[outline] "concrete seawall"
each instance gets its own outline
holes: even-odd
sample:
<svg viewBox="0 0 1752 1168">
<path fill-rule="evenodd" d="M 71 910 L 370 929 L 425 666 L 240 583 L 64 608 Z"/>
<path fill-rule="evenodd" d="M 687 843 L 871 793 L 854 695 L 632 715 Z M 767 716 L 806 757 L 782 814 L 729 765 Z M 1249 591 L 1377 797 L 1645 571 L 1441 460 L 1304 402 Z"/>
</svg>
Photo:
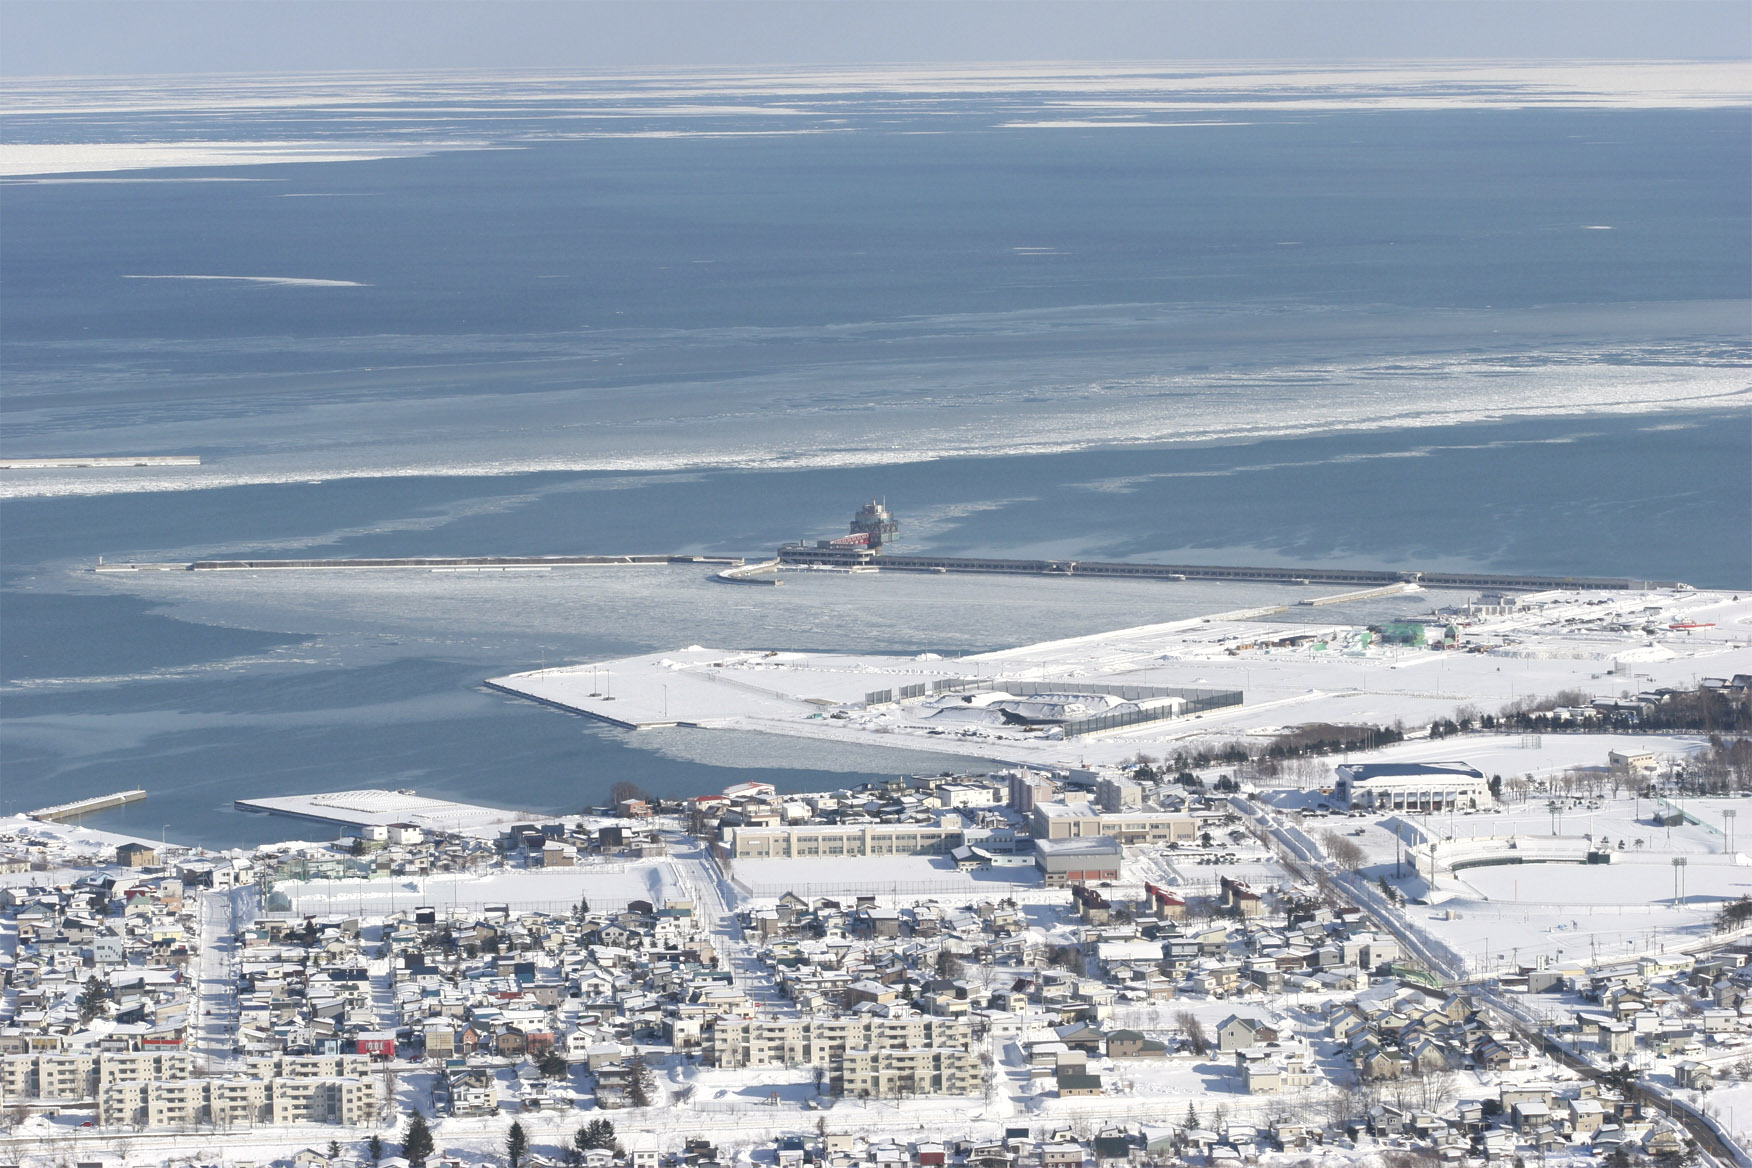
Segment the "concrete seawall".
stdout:
<svg viewBox="0 0 1752 1168">
<path fill-rule="evenodd" d="M 1314 585 L 1346 585 L 1379 589 L 1398 584 L 1417 584 L 1429 587 L 1520 591 L 1573 590 L 1641 590 L 1686 586 L 1678 582 L 1614 578 L 1562 577 L 1511 574 L 1428 572 L 1405 570 L 1227 566 L 1057 560 L 1018 560 L 905 555 L 849 556 L 843 551 L 790 546 L 780 549 L 779 560 L 785 565 L 846 567 L 853 565 L 886 571 L 1146 579 L 1170 581 L 1235 581 Z"/>
<path fill-rule="evenodd" d="M 787 566 L 867 571 L 1048 576 L 1168 581 L 1216 581 L 1349 586 L 1360 591 L 1304 603 L 1316 605 L 1383 596 L 1414 586 L 1495 591 L 1597 591 L 1687 588 L 1682 582 L 1633 579 L 1339 568 L 1226 566 L 1059 560 L 1021 560 L 877 554 L 786 545 L 771 559 L 749 564 L 744 557 L 665 554 L 282 559 L 215 559 L 181 563 L 151 562 L 98 563 L 93 570 L 108 573 L 156 571 L 237 572 L 266 571 L 421 570 L 435 572 L 543 571 L 552 569 L 688 565 L 719 566 L 711 579 L 724 583 L 778 586 L 777 570 Z"/>
<path fill-rule="evenodd" d="M 97 796 L 39 809 L 28 813 L 29 817 L 43 822 L 61 822 L 91 813 L 144 800 L 148 793 L 143 789 L 133 789 L 107 795 Z"/>
</svg>

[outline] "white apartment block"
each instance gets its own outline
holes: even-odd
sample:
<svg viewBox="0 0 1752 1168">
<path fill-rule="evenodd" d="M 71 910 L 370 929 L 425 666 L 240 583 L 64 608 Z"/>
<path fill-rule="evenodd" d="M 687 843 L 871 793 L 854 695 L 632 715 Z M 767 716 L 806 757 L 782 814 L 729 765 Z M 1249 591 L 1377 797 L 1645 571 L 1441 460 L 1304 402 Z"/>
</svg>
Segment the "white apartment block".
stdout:
<svg viewBox="0 0 1752 1168">
<path fill-rule="evenodd" d="M 117 1080 L 102 1085 L 97 1097 L 100 1123 L 105 1126 L 170 1127 L 196 1125 L 247 1126 L 254 1124 L 318 1123 L 357 1126 L 375 1119 L 379 1085 L 373 1077 L 311 1077 L 287 1078 L 231 1077 L 164 1080 Z"/>
<path fill-rule="evenodd" d="M 244 1126 L 267 1121 L 271 1116 L 270 1094 L 271 1086 L 268 1081 L 252 1078 L 207 1079 L 210 1122 L 218 1126 Z"/>
<path fill-rule="evenodd" d="M 287 1056 L 286 1055 L 261 1056 L 245 1060 L 249 1075 L 260 1078 L 367 1077 L 372 1071 L 369 1056 L 357 1054 Z"/>
<path fill-rule="evenodd" d="M 971 1027 L 967 1020 L 928 1015 L 902 1017 L 824 1016 L 799 1019 L 718 1017 L 707 1034 L 704 1050 L 706 1064 L 726 1068 L 781 1065 L 830 1064 L 837 1055 L 852 1047 L 874 1050 L 943 1047 L 967 1047 L 971 1041 Z"/>
<path fill-rule="evenodd" d="M 834 1094 L 852 1098 L 880 1098 L 921 1095 L 966 1095 L 979 1093 L 982 1085 L 981 1069 L 978 1057 L 966 1049 L 937 1047 L 920 1049 L 849 1049 L 834 1060 L 829 1074 Z"/>
<path fill-rule="evenodd" d="M 271 1081 L 272 1122 L 277 1125 L 293 1123 L 310 1123 L 352 1125 L 362 1124 L 374 1116 L 377 1100 L 377 1083 L 373 1078 L 312 1077 L 308 1078 L 279 1078 Z"/>
<path fill-rule="evenodd" d="M 186 1079 L 193 1071 L 193 1057 L 181 1051 L 168 1052 L 45 1053 L 0 1056 L 0 1099 L 90 1100 L 97 1097 L 104 1085 L 114 1082 Z"/>
</svg>

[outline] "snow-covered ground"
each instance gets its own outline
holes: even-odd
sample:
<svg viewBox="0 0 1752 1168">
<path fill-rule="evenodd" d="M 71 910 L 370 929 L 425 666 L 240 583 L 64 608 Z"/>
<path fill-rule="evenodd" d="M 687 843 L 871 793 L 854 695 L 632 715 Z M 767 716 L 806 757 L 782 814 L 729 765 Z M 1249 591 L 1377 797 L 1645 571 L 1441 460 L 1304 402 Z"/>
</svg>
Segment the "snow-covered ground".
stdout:
<svg viewBox="0 0 1752 1168">
<path fill-rule="evenodd" d="M 409 823 L 428 830 L 469 834 L 496 834 L 496 829 L 508 824 L 550 818 L 529 812 L 487 807 L 419 795 L 413 791 L 369 788 L 303 795 L 265 797 L 237 800 L 239 806 L 247 810 L 281 814 L 331 824 L 358 826 Z"/>
<path fill-rule="evenodd" d="M 694 646 L 666 653 L 533 671 L 494 679 L 492 684 L 550 704 L 637 727 L 681 724 L 844 741 L 860 740 L 963 755 L 1045 764 L 1115 762 L 1200 737 L 1266 735 L 1294 725 L 1316 723 L 1421 726 L 1469 706 L 1490 714 L 1514 700 L 1574 691 L 1588 698 L 1624 696 L 1654 686 L 1692 687 L 1705 677 L 1752 672 L 1752 600 L 1725 593 L 1679 590 L 1538 594 L 1507 615 L 1467 617 L 1432 613 L 1427 622 L 1436 640 L 1449 622 L 1460 626 L 1459 648 L 1443 651 L 1382 643 L 1361 626 L 1344 623 L 1342 605 L 1306 608 L 1308 623 L 1263 622 L 1257 619 L 1282 607 L 1198 617 L 958 658 L 725 650 Z M 1081 683 L 1243 691 L 1245 704 L 1064 740 L 1055 727 L 944 723 L 931 690 L 940 682 L 1056 684 L 1073 694 Z M 868 695 L 922 685 L 926 695 L 896 702 L 866 701 Z M 1284 601 L 1299 614 L 1302 589 Z"/>
<path fill-rule="evenodd" d="M 1505 779 L 1505 800 L 1493 809 L 1475 812 L 1321 817 L 1310 812 L 1322 798 L 1319 790 L 1274 792 L 1268 800 L 1282 811 L 1303 815 L 1301 829 L 1317 840 L 1332 831 L 1355 843 L 1365 855 L 1360 875 L 1371 882 L 1385 880 L 1416 901 L 1404 910 L 1413 925 L 1459 953 L 1475 972 L 1551 960 L 1588 961 L 1697 944 L 1711 938 L 1714 919 L 1724 902 L 1752 894 L 1752 848 L 1738 832 L 1729 850 L 1727 812 L 1752 814 L 1752 800 L 1734 797 L 1667 800 L 1640 796 L 1628 787 L 1614 796 L 1604 776 L 1608 751 L 1654 753 L 1660 766 L 1691 757 L 1708 745 L 1702 736 L 1575 734 L 1537 736 L 1473 734 L 1432 741 L 1408 742 L 1348 757 L 1368 762 L 1458 760 Z M 1591 767 L 1599 785 L 1562 792 L 1564 777 Z M 1654 820 L 1656 812 L 1685 812 L 1686 822 L 1670 828 Z M 1610 864 L 1574 862 L 1597 848 L 1611 851 Z M 1435 879 L 1429 879 L 1430 851 L 1417 841 L 1434 839 Z M 1545 856 L 1561 856 L 1573 862 L 1535 862 Z"/>
<path fill-rule="evenodd" d="M 675 866 L 663 859 L 621 862 L 583 863 L 571 868 L 505 869 L 476 874 L 457 873 L 372 880 L 334 880 L 282 881 L 275 885 L 275 897 L 286 896 L 293 911 L 304 913 L 384 913 L 426 904 L 437 907 L 503 905 L 515 910 L 569 912 L 583 896 L 593 907 L 608 908 L 639 899 L 656 903 L 688 895 Z"/>
<path fill-rule="evenodd" d="M 790 890 L 802 895 L 874 895 L 880 897 L 957 896 L 1002 899 L 1040 890 L 1041 878 L 1035 866 L 1002 867 L 962 873 L 946 857 L 894 856 L 870 857 L 740 859 L 733 862 L 734 880 L 753 899 L 774 898 Z M 1062 901 L 1067 894 L 1060 891 L 1055 898 Z"/>
</svg>

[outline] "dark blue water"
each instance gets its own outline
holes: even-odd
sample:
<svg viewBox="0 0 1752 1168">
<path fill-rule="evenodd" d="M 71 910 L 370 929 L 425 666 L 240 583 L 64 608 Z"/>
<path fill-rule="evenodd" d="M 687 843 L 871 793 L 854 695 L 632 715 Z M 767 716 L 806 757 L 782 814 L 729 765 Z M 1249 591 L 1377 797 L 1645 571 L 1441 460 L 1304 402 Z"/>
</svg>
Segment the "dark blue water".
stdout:
<svg viewBox="0 0 1752 1168">
<path fill-rule="evenodd" d="M 252 182 L 5 184 L 0 222 L 4 454 L 200 453 L 199 471 L 8 476 L 0 521 L 0 812 L 141 784 L 152 798 L 93 822 L 219 844 L 280 837 L 287 825 L 231 811 L 235 797 L 378 785 L 560 812 L 593 802 L 626 777 L 662 794 L 714 789 L 761 771 L 799 788 L 942 763 L 930 756 L 675 736 L 637 739 L 481 690 L 481 678 L 533 665 L 700 643 L 910 651 L 987 648 L 1242 604 L 1250 593 L 1170 592 L 1126 583 L 843 579 L 777 590 L 725 589 L 673 572 L 635 586 L 418 580 L 94 577 L 96 558 L 767 550 L 783 539 L 837 534 L 858 501 L 879 494 L 902 516 L 906 546 L 952 553 L 1443 568 L 1682 579 L 1699 586 L 1752 587 L 1752 430 L 1745 410 L 1749 129 L 1746 110 L 1247 113 L 1248 124 L 1187 130 L 1014 130 L 998 106 L 939 98 L 848 104 L 834 132 L 776 137 L 512 141 L 511 120 L 469 128 L 518 148 L 377 161 L 163 172 Z M 357 134 L 308 110 L 238 124 L 200 114 L 183 129 L 220 138 Z M 150 117 L 102 126 L 46 118 L 8 126 L 11 137 L 163 133 Z M 302 286 L 126 276 L 289 276 L 357 284 Z"/>
<path fill-rule="evenodd" d="M 256 183 L 8 186 L 4 306 L 17 373 L 65 370 L 65 353 L 44 343 L 219 341 L 254 335 L 562 334 L 585 327 L 681 329 L 820 326 L 965 313 L 1178 300 L 1214 304 L 1507 308 L 1554 304 L 1744 298 L 1748 288 L 1747 111 L 1379 113 L 1320 118 L 1255 115 L 1256 124 L 1179 134 L 1047 133 L 968 128 L 934 137 L 868 132 L 799 137 L 574 142 L 343 165 L 248 168 Z M 163 273 L 305 273 L 371 284 L 346 296 L 214 296 L 206 286 L 119 280 L 124 274 Z M 210 350 L 163 357 L 168 368 L 223 369 Z M 1015 246 L 1053 248 L 1046 259 L 1013 255 Z M 1566 228 L 1614 224 L 1610 233 Z"/>
</svg>

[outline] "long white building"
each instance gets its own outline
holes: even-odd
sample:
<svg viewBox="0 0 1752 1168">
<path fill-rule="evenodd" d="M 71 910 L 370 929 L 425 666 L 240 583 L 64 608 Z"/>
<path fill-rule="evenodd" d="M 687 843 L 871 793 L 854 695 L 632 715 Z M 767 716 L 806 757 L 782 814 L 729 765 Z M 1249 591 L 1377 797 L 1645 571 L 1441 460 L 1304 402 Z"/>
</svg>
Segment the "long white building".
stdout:
<svg viewBox="0 0 1752 1168">
<path fill-rule="evenodd" d="M 1368 810 L 1421 812 L 1474 809 L 1491 805 L 1494 800 L 1484 775 L 1465 762 L 1357 763 L 1339 765 L 1334 795 L 1348 807 Z"/>
</svg>

